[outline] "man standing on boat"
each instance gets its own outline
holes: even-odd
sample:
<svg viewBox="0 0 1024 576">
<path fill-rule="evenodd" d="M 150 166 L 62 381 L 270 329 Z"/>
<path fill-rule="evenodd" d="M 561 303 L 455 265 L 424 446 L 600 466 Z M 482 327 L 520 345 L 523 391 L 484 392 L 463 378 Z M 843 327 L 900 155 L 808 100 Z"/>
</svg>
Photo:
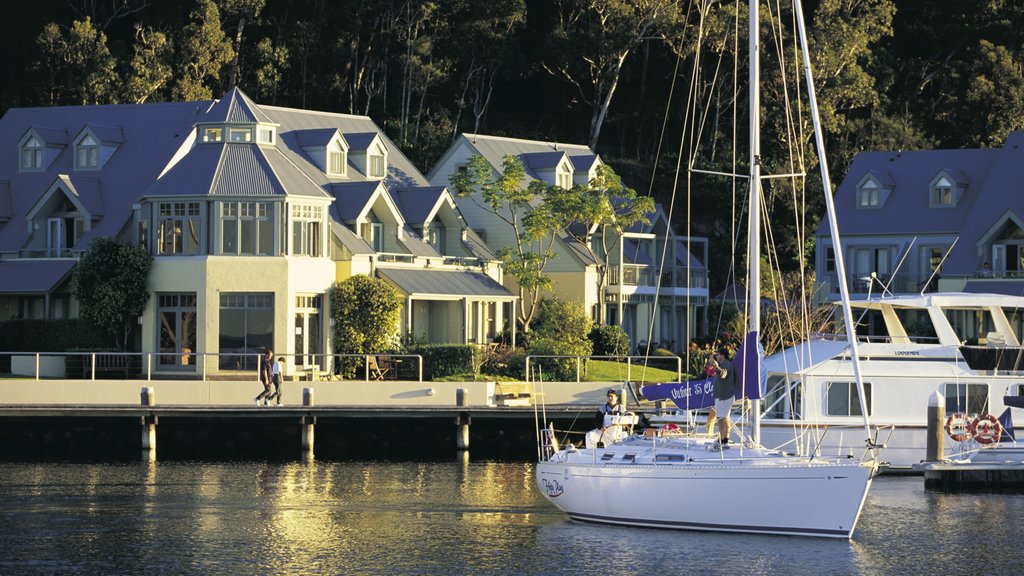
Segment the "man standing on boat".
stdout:
<svg viewBox="0 0 1024 576">
<path fill-rule="evenodd" d="M 714 358 L 717 368 L 714 383 L 714 394 L 715 400 L 714 413 L 717 420 L 719 435 L 719 441 L 712 445 L 712 450 L 728 449 L 731 423 L 730 418 L 731 407 L 735 400 L 735 377 L 733 363 L 727 358 L 727 351 L 724 347 L 718 349 Z"/>
</svg>

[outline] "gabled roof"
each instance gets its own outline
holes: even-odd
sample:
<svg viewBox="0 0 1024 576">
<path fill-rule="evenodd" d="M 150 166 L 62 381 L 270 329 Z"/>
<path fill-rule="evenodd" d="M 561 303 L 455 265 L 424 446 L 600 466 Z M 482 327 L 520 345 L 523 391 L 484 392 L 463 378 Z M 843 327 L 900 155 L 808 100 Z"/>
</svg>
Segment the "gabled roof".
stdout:
<svg viewBox="0 0 1024 576">
<path fill-rule="evenodd" d="M 430 220 L 435 214 L 438 208 L 446 198 L 451 199 L 445 187 L 430 186 L 405 188 L 390 191 L 405 220 L 417 226 L 421 226 Z"/>
<path fill-rule="evenodd" d="M 331 205 L 330 213 L 337 220 L 341 222 L 353 221 L 362 215 L 372 198 L 383 190 L 383 184 L 379 181 L 363 181 L 359 182 L 352 182 L 332 183 L 329 190 L 336 199 Z"/>
<path fill-rule="evenodd" d="M 344 137 L 339 132 L 337 128 L 319 128 L 317 129 L 298 130 L 291 132 L 297 144 L 301 147 L 326 147 L 337 134 L 345 143 Z"/>
<path fill-rule="evenodd" d="M 103 211 L 103 217 L 92 222 L 92 234 L 96 236 L 116 236 L 131 216 L 133 204 L 137 202 L 140 195 L 152 185 L 169 160 L 181 146 L 183 141 L 210 102 L 188 103 L 154 103 L 135 105 L 76 106 L 9 109 L 0 120 L 0 142 L 10 147 L 16 145 L 31 128 L 43 138 L 68 143 L 69 135 L 78 135 L 87 127 L 119 127 L 123 144 L 100 170 L 90 170 L 85 178 L 76 173 L 73 150 L 63 149 L 43 171 L 19 172 L 18 154 L 0 154 L 0 178 L 8 182 L 11 220 L 24 218 L 57 179 L 59 174 L 67 175 L 79 196 L 89 209 Z M 0 252 L 17 252 L 28 240 L 30 232 L 26 226 L 7 225 L 0 228 Z"/>
<path fill-rule="evenodd" d="M 379 132 L 372 132 L 344 133 L 344 135 L 352 151 L 360 151 L 367 150 L 373 142 L 379 136 Z"/>
<path fill-rule="evenodd" d="M 32 126 L 28 129 L 34 131 L 37 136 L 42 139 L 46 146 L 63 147 L 68 143 L 68 137 L 67 130 L 63 129 L 45 127 L 41 126 Z"/>
<path fill-rule="evenodd" d="M 123 130 L 119 127 L 94 124 L 87 124 L 82 131 L 86 129 L 93 133 L 100 141 L 105 143 L 120 144 L 124 142 Z"/>
<path fill-rule="evenodd" d="M 542 170 L 555 169 L 562 161 L 566 156 L 565 151 L 551 151 L 549 152 L 536 152 L 524 153 L 520 155 L 527 167 L 536 170 Z"/>
<path fill-rule="evenodd" d="M 595 165 L 599 164 L 599 156 L 596 154 L 579 154 L 577 155 L 570 155 L 569 158 L 572 164 L 574 171 L 590 171 Z"/>
<path fill-rule="evenodd" d="M 205 122 L 252 123 L 274 123 L 267 115 L 239 89 L 235 87 L 230 90 L 209 109 L 201 121 Z"/>
<path fill-rule="evenodd" d="M 332 233 L 336 236 L 345 248 L 355 255 L 371 256 L 376 253 L 370 245 L 362 238 L 357 235 L 344 225 L 333 219 L 330 222 Z"/>
<path fill-rule="evenodd" d="M 843 236 L 889 235 L 906 237 L 916 235 L 939 234 L 958 236 L 959 240 L 942 267 L 949 274 L 972 274 L 978 267 L 978 244 L 990 229 L 1008 213 L 1024 216 L 1024 196 L 1021 189 L 1019 171 L 1024 162 L 1024 132 L 1012 132 L 1001 148 L 986 149 L 931 150 L 907 152 L 865 152 L 857 155 L 836 194 L 838 229 Z M 883 209 L 854 209 L 856 186 L 868 172 L 878 175 L 891 175 L 892 191 Z M 956 207 L 930 208 L 930 186 L 936 176 L 944 172 L 965 188 Z M 827 218 L 819 226 L 817 234 L 823 236 L 829 233 Z"/>
</svg>

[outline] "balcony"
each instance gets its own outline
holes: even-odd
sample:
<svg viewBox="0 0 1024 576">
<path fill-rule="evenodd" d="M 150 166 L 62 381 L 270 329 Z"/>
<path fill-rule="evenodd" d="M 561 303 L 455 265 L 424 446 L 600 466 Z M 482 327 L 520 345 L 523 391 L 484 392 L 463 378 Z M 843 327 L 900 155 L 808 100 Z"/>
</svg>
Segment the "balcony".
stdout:
<svg viewBox="0 0 1024 576">
<path fill-rule="evenodd" d="M 682 288 L 686 289 L 699 288 L 707 288 L 708 279 L 706 270 L 688 270 L 684 268 L 679 268 L 665 271 L 659 275 L 655 269 L 641 265 L 627 265 L 623 266 L 609 266 L 608 271 L 608 286 L 619 286 L 620 270 L 621 269 L 622 286 L 656 286 L 655 280 L 660 278 L 660 287 L 665 288 Z"/>
</svg>

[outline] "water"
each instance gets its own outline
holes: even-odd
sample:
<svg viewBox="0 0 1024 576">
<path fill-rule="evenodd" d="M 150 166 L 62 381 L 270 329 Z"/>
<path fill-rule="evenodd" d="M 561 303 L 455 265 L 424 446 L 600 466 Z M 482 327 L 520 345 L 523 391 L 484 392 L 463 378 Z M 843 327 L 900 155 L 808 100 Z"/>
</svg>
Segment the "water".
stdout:
<svg viewBox="0 0 1024 576">
<path fill-rule="evenodd" d="M 899 574 L 1018 573 L 1024 557 L 1015 531 L 1024 511 L 1023 495 L 926 493 L 921 477 L 882 478 L 875 481 L 853 541 L 846 541 L 623 528 L 571 522 L 534 490 L 533 465 L 518 462 L 429 462 L 72 463 L 0 463 L 0 574 L 502 574 Z"/>
</svg>

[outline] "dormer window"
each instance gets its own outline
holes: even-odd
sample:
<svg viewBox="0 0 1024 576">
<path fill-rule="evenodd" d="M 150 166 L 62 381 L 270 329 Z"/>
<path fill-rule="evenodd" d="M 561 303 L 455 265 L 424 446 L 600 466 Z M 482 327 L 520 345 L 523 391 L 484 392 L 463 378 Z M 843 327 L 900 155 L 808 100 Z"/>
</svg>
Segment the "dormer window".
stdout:
<svg viewBox="0 0 1024 576">
<path fill-rule="evenodd" d="M 222 142 L 224 132 L 222 127 L 207 127 L 203 129 L 202 136 L 202 142 Z"/>
<path fill-rule="evenodd" d="M 861 208 L 873 208 L 880 206 L 880 191 L 878 185 L 873 181 L 869 180 L 861 185 L 857 191 L 857 205 Z"/>
<path fill-rule="evenodd" d="M 77 169 L 95 169 L 99 167 L 99 145 L 92 135 L 88 134 L 80 140 L 77 146 L 76 165 Z"/>
<path fill-rule="evenodd" d="M 930 183 L 929 196 L 929 206 L 933 208 L 952 208 L 956 207 L 966 187 L 966 178 L 957 171 L 942 170 Z"/>
<path fill-rule="evenodd" d="M 368 158 L 369 162 L 369 176 L 373 178 L 383 178 L 385 175 L 385 159 L 383 153 L 371 153 Z"/>
<path fill-rule="evenodd" d="M 572 174 L 565 172 L 559 172 L 557 175 L 557 185 L 562 188 L 568 190 L 572 188 Z"/>
<path fill-rule="evenodd" d="M 21 151 L 21 163 L 20 165 L 22 170 L 41 170 L 43 159 L 43 147 L 41 142 L 33 135 L 23 145 Z"/>
<path fill-rule="evenodd" d="M 327 149 L 327 173 L 333 175 L 345 176 L 347 172 L 347 165 L 346 152 L 338 140 L 334 140 Z"/>
</svg>

